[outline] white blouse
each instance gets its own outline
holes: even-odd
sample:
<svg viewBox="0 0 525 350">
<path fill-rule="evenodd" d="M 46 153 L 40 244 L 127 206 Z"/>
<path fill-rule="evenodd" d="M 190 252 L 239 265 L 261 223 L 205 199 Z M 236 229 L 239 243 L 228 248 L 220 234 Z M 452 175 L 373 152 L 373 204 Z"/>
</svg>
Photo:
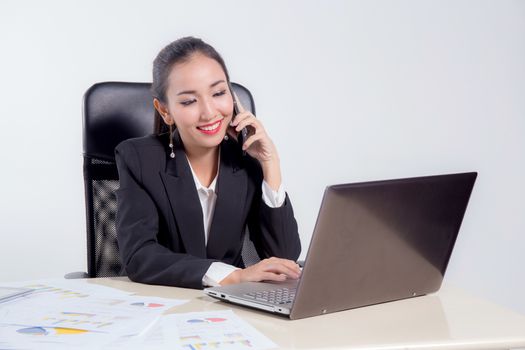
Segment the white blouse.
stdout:
<svg viewBox="0 0 525 350">
<path fill-rule="evenodd" d="M 219 168 L 215 177 L 209 187 L 203 186 L 198 179 L 188 159 L 188 161 L 201 204 L 203 215 L 203 220 L 205 235 L 205 244 L 207 245 L 211 222 L 213 217 L 217 195 L 215 191 Z M 231 273 L 240 268 L 221 262 L 213 262 L 202 279 L 203 284 L 209 286 L 220 286 L 219 282 Z M 264 179 L 262 185 L 262 198 L 267 205 L 274 208 L 279 207 L 284 203 L 285 197 L 285 193 L 282 182 L 277 192 L 273 190 Z M 220 166 L 220 149 L 219 147 L 218 163 Z M 246 225 L 246 234 L 249 234 L 248 227 Z"/>
</svg>

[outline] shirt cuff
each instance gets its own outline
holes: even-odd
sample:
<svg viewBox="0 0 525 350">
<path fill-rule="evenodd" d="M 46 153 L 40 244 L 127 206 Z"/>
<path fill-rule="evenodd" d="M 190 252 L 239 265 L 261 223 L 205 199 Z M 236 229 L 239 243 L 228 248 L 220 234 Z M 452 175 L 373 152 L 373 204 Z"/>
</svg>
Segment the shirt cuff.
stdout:
<svg viewBox="0 0 525 350">
<path fill-rule="evenodd" d="M 202 282 L 204 286 L 210 286 L 215 287 L 220 286 L 219 282 L 223 280 L 227 276 L 231 273 L 239 268 L 232 265 L 227 264 L 220 262 L 213 262 L 210 266 L 207 271 L 203 277 Z"/>
<path fill-rule="evenodd" d="M 276 208 L 282 206 L 285 200 L 286 194 L 284 189 L 282 181 L 277 191 L 273 190 L 263 178 L 262 187 L 262 196 L 264 201 L 269 207 Z"/>
</svg>

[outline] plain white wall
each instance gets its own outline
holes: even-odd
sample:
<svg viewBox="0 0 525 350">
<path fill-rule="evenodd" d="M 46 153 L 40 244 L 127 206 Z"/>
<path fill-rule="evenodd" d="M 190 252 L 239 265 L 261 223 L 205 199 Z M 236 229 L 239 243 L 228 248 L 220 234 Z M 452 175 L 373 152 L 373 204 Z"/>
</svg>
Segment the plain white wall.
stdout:
<svg viewBox="0 0 525 350">
<path fill-rule="evenodd" d="M 280 150 L 285 183 L 295 209 L 303 244 L 303 257 L 306 252 L 324 188 L 328 184 L 474 170 L 480 172 L 445 280 L 525 314 L 525 253 L 523 197 L 525 173 L 525 1 L 245 1 L 217 1 L 116 1 L 62 2 L 16 1 L 0 3 L 0 132 L 1 175 L 0 216 L 0 281 L 62 276 L 65 272 L 86 270 L 84 202 L 81 149 L 81 97 L 91 84 L 102 81 L 150 81 L 152 60 L 162 47 L 181 36 L 199 36 L 217 48 L 225 59 L 233 80 L 248 86 L 255 98 L 258 115 Z"/>
</svg>

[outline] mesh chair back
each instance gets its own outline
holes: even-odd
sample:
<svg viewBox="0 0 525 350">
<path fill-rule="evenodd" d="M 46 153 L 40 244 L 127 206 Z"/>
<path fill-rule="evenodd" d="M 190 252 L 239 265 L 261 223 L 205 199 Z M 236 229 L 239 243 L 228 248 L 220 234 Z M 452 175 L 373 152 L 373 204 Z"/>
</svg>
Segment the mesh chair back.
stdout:
<svg viewBox="0 0 525 350">
<path fill-rule="evenodd" d="M 87 90 L 83 98 L 83 164 L 86 212 L 88 277 L 109 277 L 121 275 L 122 266 L 119 255 L 115 228 L 116 202 L 115 190 L 119 187 L 118 173 L 114 157 L 114 149 L 121 141 L 130 138 L 143 136 L 154 133 L 154 108 L 149 83 L 113 82 L 102 82 L 94 85 Z M 232 87 L 245 108 L 255 114 L 255 105 L 250 92 L 240 84 L 232 83 Z M 260 260 L 250 239 L 245 235 L 242 253 L 244 264 L 248 266 Z"/>
</svg>

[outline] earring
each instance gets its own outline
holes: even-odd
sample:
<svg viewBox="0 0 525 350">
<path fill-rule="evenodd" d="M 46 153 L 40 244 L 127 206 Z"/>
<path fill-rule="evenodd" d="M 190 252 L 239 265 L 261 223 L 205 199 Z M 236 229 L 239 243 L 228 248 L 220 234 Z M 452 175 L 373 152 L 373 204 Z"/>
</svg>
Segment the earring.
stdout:
<svg viewBox="0 0 525 350">
<path fill-rule="evenodd" d="M 225 133 L 224 140 L 228 140 L 229 138 L 230 137 L 226 134 Z M 220 114 L 218 114 L 217 117 L 222 117 L 222 115 Z"/>
<path fill-rule="evenodd" d="M 175 155 L 173 147 L 173 135 L 172 126 L 170 123 L 169 127 L 170 133 L 170 141 L 169 146 L 171 150 L 170 156 L 171 158 L 175 158 Z"/>
</svg>

